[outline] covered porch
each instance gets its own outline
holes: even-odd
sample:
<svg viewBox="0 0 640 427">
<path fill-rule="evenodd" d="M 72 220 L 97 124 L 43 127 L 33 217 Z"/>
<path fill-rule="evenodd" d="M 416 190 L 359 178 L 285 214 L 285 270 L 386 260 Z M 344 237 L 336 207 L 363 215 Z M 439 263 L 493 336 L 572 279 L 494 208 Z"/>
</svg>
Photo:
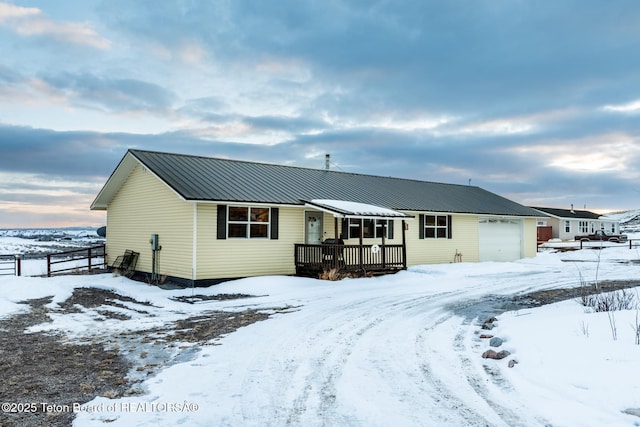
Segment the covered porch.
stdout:
<svg viewBox="0 0 640 427">
<path fill-rule="evenodd" d="M 322 199 L 318 200 L 304 201 L 306 206 L 316 210 L 332 214 L 334 218 L 333 237 L 326 238 L 318 243 L 295 244 L 295 257 L 296 274 L 306 276 L 316 276 L 324 271 L 334 270 L 347 273 L 362 274 L 370 273 L 377 274 L 392 273 L 406 268 L 406 220 L 413 220 L 412 216 L 396 211 L 378 206 L 354 202 Z M 345 244 L 344 239 L 349 237 L 343 225 L 342 236 L 339 232 L 339 222 L 352 219 L 363 220 L 374 220 L 379 228 L 379 242 L 364 244 L 363 227 L 358 227 L 358 244 Z M 401 220 L 402 244 L 389 244 L 387 240 L 386 220 Z"/>
</svg>

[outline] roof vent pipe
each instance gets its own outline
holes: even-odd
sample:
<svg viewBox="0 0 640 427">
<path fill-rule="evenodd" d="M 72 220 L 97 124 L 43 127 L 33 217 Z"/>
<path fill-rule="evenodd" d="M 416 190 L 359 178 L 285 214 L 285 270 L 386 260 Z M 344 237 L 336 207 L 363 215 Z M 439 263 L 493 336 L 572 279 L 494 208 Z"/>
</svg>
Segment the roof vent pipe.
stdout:
<svg viewBox="0 0 640 427">
<path fill-rule="evenodd" d="M 574 209 L 574 205 L 572 203 L 571 205 L 571 213 L 575 213 Z"/>
<path fill-rule="evenodd" d="M 330 170 L 330 154 L 326 154 L 325 157 L 325 170 Z"/>
</svg>

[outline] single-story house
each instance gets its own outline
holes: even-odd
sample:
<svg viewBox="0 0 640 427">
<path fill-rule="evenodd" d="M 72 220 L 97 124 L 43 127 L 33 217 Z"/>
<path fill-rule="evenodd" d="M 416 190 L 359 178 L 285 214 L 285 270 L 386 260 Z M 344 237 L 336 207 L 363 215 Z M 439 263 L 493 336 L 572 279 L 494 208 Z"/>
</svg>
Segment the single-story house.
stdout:
<svg viewBox="0 0 640 427">
<path fill-rule="evenodd" d="M 106 263 L 110 264 L 127 250 L 139 253 L 135 270 L 198 285 L 214 283 L 232 278 L 263 275 L 304 273 L 328 267 L 368 270 L 402 269 L 412 265 L 450 262 L 507 261 L 536 256 L 536 220 L 544 216 L 537 211 L 475 186 L 447 184 L 343 172 L 130 149 L 123 157 L 91 205 L 92 210 L 107 210 Z"/>
<path fill-rule="evenodd" d="M 618 221 L 587 210 L 582 210 L 574 209 L 572 205 L 570 209 L 564 209 L 541 207 L 532 207 L 532 208 L 549 217 L 538 220 L 538 227 L 551 227 L 551 238 L 566 240 L 573 240 L 576 235 L 593 234 L 597 230 L 603 230 L 610 234 L 620 234 L 620 225 Z"/>
</svg>

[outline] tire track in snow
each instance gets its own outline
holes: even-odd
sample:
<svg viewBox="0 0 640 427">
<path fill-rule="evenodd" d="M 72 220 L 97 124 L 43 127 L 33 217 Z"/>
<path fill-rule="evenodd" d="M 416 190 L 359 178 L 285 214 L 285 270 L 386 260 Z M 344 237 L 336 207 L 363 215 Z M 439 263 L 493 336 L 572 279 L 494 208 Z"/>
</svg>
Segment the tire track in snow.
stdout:
<svg viewBox="0 0 640 427">
<path fill-rule="evenodd" d="M 377 316 L 372 317 L 368 311 L 361 309 L 371 303 L 364 301 L 354 306 L 342 307 L 337 312 L 324 320 L 332 326 L 320 330 L 309 339 L 314 343 L 330 341 L 332 344 L 323 349 L 320 354 L 313 356 L 309 362 L 312 368 L 303 380 L 306 385 L 302 393 L 295 399 L 287 420 L 287 425 L 344 425 L 345 420 L 343 416 L 336 411 L 336 403 L 338 392 L 335 384 L 341 379 L 345 365 L 349 359 L 358 340 L 369 330 L 373 328 L 383 320 Z M 336 323 L 341 326 L 335 327 Z"/>
<path fill-rule="evenodd" d="M 479 356 L 483 351 L 480 341 L 473 327 L 473 322 L 469 319 L 464 319 L 462 326 L 454 339 L 454 346 L 459 356 L 462 369 L 467 382 L 478 396 L 482 397 L 488 406 L 508 427 L 525 427 L 535 425 L 545 426 L 549 424 L 546 420 L 539 418 L 534 420 L 521 418 L 519 414 L 525 412 L 519 403 L 514 409 L 514 401 L 510 402 L 511 406 L 504 405 L 496 401 L 493 389 L 497 388 L 506 393 L 514 391 L 495 366 L 496 361 L 489 359 L 474 363 L 465 352 L 469 346 L 474 350 L 474 355 Z"/>
<path fill-rule="evenodd" d="M 256 351 L 260 356 L 253 359 L 240 388 L 250 396 L 265 394 L 269 396 L 267 404 L 259 405 L 251 398 L 239 403 L 244 425 L 334 426 L 381 425 L 467 425 L 471 426 L 530 425 L 533 420 L 521 420 L 515 412 L 490 398 L 491 393 L 486 384 L 492 377 L 480 365 L 472 363 L 468 356 L 470 320 L 455 314 L 451 308 L 457 305 L 471 308 L 478 300 L 470 300 L 469 296 L 497 290 L 501 287 L 498 280 L 489 286 L 479 285 L 459 290 L 434 294 L 415 293 L 396 297 L 342 297 L 339 304 L 310 304 L 287 316 L 297 316 L 297 328 L 270 335 L 264 343 L 257 343 Z M 451 356 L 443 352 L 455 352 L 455 366 L 443 366 L 439 359 L 452 361 Z M 390 409 L 372 407 L 370 402 L 388 402 Z M 263 383 L 255 379 L 261 375 L 269 376 Z"/>
<path fill-rule="evenodd" d="M 367 299 L 334 308 L 331 313 L 317 313 L 310 310 L 302 310 L 296 314 L 301 317 L 300 322 L 301 327 L 292 334 L 281 334 L 275 342 L 271 342 L 267 353 L 262 355 L 257 363 L 262 366 L 254 368 L 243 384 L 243 390 L 255 387 L 254 373 L 268 372 L 270 376 L 278 377 L 278 389 L 267 391 L 270 395 L 270 405 L 266 408 L 253 408 L 250 400 L 243 408 L 243 419 L 248 420 L 262 419 L 261 425 L 332 425 L 331 419 L 336 398 L 335 381 L 340 378 L 342 369 L 352 350 L 354 340 L 381 320 L 362 313 L 369 313 L 365 308 L 371 304 Z M 283 364 L 283 352 L 287 355 Z"/>
<path fill-rule="evenodd" d="M 428 400 L 439 402 L 444 396 L 450 401 L 457 401 L 449 408 L 458 413 L 469 413 L 466 417 L 453 416 L 455 423 L 463 422 L 469 425 L 477 425 L 471 422 L 479 417 L 448 393 L 430 374 L 427 379 L 416 369 L 416 365 L 424 357 L 420 355 L 408 364 L 402 361 L 403 357 L 411 353 L 413 345 L 406 349 L 399 342 L 377 343 L 383 347 L 376 351 L 376 336 L 397 336 L 407 343 L 415 342 L 415 338 L 405 332 L 414 332 L 420 328 L 407 329 L 406 322 L 423 326 L 429 319 L 434 320 L 435 312 L 440 311 L 440 304 L 432 302 L 440 295 L 429 295 L 410 298 L 404 301 L 370 300 L 338 307 L 321 322 L 332 326 L 315 329 L 313 334 L 306 337 L 309 342 L 331 342 L 330 346 L 317 353 L 313 353 L 307 362 L 308 369 L 301 369 L 301 361 L 295 360 L 288 364 L 280 374 L 290 378 L 286 383 L 296 388 L 296 383 L 303 384 L 295 398 L 291 399 L 285 425 L 353 425 L 355 421 L 338 408 L 344 402 L 337 402 L 339 392 L 336 385 L 342 378 L 345 367 L 349 362 L 354 351 L 387 354 L 390 346 L 397 346 L 401 350 L 395 357 L 400 363 L 389 360 L 380 360 L 373 357 L 366 361 L 368 371 L 376 374 L 388 394 L 387 399 L 403 401 L 402 407 L 407 409 L 407 419 L 415 425 L 430 425 L 432 421 L 441 422 L 442 418 L 431 418 L 427 420 L 418 416 L 411 416 L 412 409 Z M 452 318 L 451 314 L 444 316 L 440 314 L 440 322 Z M 280 400 L 278 407 L 285 406 L 279 396 L 273 400 Z M 452 293 L 442 293 L 443 297 L 451 298 Z M 301 370 L 306 373 L 302 376 L 295 374 Z M 413 312 L 416 316 L 407 316 L 407 312 Z M 437 409 L 434 413 L 443 412 Z"/>
</svg>

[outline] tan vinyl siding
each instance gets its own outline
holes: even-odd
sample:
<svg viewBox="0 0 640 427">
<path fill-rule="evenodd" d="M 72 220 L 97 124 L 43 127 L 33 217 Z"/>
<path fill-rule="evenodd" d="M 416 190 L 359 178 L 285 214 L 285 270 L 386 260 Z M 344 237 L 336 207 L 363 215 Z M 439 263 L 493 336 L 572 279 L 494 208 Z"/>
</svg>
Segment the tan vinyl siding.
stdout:
<svg viewBox="0 0 640 427">
<path fill-rule="evenodd" d="M 199 204 L 197 212 L 197 279 L 209 279 L 267 275 L 290 274 L 295 274 L 294 255 L 294 243 L 304 243 L 304 208 L 279 207 L 279 235 L 277 240 L 267 239 L 217 239 L 217 204 Z"/>
<path fill-rule="evenodd" d="M 462 262 L 477 262 L 479 258 L 478 225 L 478 217 L 471 215 L 452 215 L 452 239 L 437 239 L 431 238 L 419 239 L 419 212 L 407 212 L 416 218 L 411 221 L 407 221 L 408 228 L 406 232 L 407 248 L 407 266 L 424 264 L 447 263 L 454 262 L 456 251 L 462 254 Z M 396 236 L 400 236 L 399 244 L 401 241 L 401 229 L 395 229 Z"/>
<path fill-rule="evenodd" d="M 145 272 L 152 272 L 152 253 L 149 242 L 150 234 L 158 234 L 162 249 L 158 252 L 158 274 L 186 278 L 192 278 L 192 237 L 193 209 L 192 204 L 183 200 L 155 176 L 138 164 L 108 206 L 107 225 L 107 244 L 108 262 L 112 263 L 114 259 L 128 249 L 139 252 L 140 256 L 136 269 Z"/>
<path fill-rule="evenodd" d="M 323 215 L 323 232 L 324 236 L 323 236 L 322 240 L 334 238 L 340 238 L 342 231 L 342 219 L 340 218 L 337 219 L 338 224 L 338 236 L 335 236 L 335 222 L 336 218 L 331 214 L 325 212 Z M 303 223 L 303 230 L 305 225 Z"/>
</svg>

